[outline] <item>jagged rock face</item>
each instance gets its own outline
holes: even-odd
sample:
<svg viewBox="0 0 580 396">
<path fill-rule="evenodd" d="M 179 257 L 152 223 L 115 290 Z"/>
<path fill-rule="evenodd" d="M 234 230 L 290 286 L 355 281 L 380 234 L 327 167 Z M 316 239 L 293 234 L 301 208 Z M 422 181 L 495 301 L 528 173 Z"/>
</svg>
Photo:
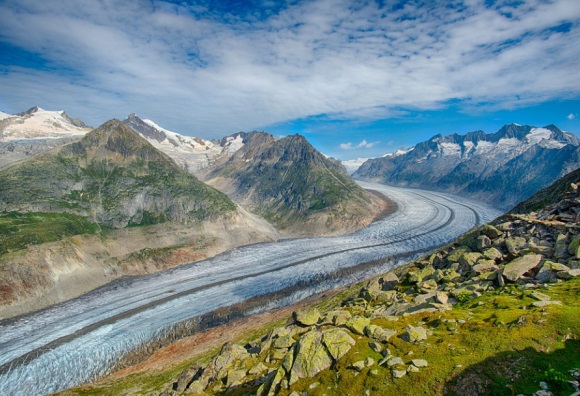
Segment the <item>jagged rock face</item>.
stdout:
<svg viewBox="0 0 580 396">
<path fill-rule="evenodd" d="M 348 201 L 357 200 L 362 208 L 369 203 L 364 191 L 352 181 L 340 163 L 327 159 L 310 145 L 304 137 L 296 135 L 277 140 L 271 135 L 261 132 L 252 132 L 246 136 L 244 146 L 239 150 L 225 163 L 212 170 L 206 178 L 210 183 L 226 179 L 231 191 L 230 196 L 249 204 L 251 208 L 277 224 L 291 223 L 304 220 L 313 212 L 330 209 Z"/>
<path fill-rule="evenodd" d="M 95 222 L 120 229 L 128 225 L 151 224 L 167 221 L 189 221 L 200 220 L 235 210 L 235 206 L 227 197 L 202 183 L 193 176 L 182 170 L 168 157 L 156 149 L 120 121 L 112 120 L 86 135 L 81 141 L 66 145 L 54 151 L 42 154 L 0 172 L 0 182 L 4 187 L 0 193 L 0 209 L 8 211 L 65 212 L 79 214 Z"/>
<path fill-rule="evenodd" d="M 541 128 L 513 124 L 505 126 L 496 133 L 488 134 L 480 130 L 463 135 L 435 136 L 429 140 L 418 144 L 411 150 L 401 155 L 372 159 L 364 163 L 354 174 L 355 178 L 379 181 L 394 185 L 424 188 L 458 193 L 474 197 L 506 209 L 510 208 L 569 172 L 580 167 L 580 152 L 578 138 L 551 125 Z"/>
</svg>

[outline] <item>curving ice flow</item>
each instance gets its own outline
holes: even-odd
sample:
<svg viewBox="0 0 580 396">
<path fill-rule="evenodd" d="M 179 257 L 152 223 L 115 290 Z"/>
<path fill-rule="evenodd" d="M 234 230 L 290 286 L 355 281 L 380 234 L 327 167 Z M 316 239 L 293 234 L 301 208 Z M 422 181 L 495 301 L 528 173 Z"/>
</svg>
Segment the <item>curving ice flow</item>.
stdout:
<svg viewBox="0 0 580 396">
<path fill-rule="evenodd" d="M 207 260 L 151 275 L 116 282 L 75 299 L 29 315 L 0 322 L 0 394 L 29 395 L 54 392 L 92 380 L 105 373 L 126 353 L 161 335 L 163 331 L 176 324 L 211 311 L 301 283 L 311 285 L 309 289 L 288 297 L 286 304 L 325 288 L 331 288 L 357 279 L 340 279 L 317 284 L 320 274 L 328 274 L 374 260 L 391 258 L 390 265 L 398 265 L 447 243 L 474 227 L 501 215 L 498 211 L 474 201 L 440 193 L 388 187 L 382 184 L 359 182 L 362 187 L 379 191 L 397 203 L 398 209 L 394 214 L 350 235 L 336 237 L 295 239 L 243 247 Z M 365 271 L 361 276 L 370 276 L 385 267 Z"/>
</svg>

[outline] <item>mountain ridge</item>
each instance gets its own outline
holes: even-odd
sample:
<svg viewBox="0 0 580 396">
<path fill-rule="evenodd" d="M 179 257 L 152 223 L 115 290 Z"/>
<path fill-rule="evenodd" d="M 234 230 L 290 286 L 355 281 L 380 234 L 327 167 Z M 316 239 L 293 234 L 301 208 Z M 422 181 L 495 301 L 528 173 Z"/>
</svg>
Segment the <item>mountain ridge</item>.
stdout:
<svg viewBox="0 0 580 396">
<path fill-rule="evenodd" d="M 487 134 L 482 131 L 476 131 L 461 135 L 456 134 L 444 136 L 438 134 L 401 154 L 367 160 L 352 176 L 364 180 L 380 181 L 392 185 L 448 191 L 469 196 L 498 205 L 506 210 L 570 171 L 580 167 L 580 142 L 575 135 L 562 131 L 554 125 L 539 128 L 526 125 L 508 124 L 495 133 Z"/>
<path fill-rule="evenodd" d="M 263 220 L 241 208 L 219 191 L 203 183 L 120 121 L 111 120 L 85 135 L 82 139 L 53 149 L 0 170 L 0 244 L 0 317 L 12 316 L 72 298 L 104 284 L 119 276 L 149 273 L 205 258 L 241 245 L 277 240 L 277 232 Z"/>
<path fill-rule="evenodd" d="M 344 168 L 339 162 L 328 159 L 319 152 L 301 135 L 293 135 L 278 139 L 264 132 L 251 132 L 246 135 L 244 146 L 237 151 L 226 161 L 208 169 L 202 179 L 219 189 L 275 224 L 279 228 L 292 233 L 307 229 L 311 225 L 317 233 L 330 231 L 335 232 L 344 225 L 351 230 L 370 223 L 384 208 L 384 203 L 378 202 L 377 198 L 367 193 L 352 181 Z"/>
</svg>

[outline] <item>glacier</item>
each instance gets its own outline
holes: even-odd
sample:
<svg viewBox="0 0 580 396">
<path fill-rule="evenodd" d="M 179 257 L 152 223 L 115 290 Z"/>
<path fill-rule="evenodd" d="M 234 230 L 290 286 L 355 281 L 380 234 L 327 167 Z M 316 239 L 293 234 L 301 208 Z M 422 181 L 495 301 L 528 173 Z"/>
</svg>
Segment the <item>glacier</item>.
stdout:
<svg viewBox="0 0 580 396">
<path fill-rule="evenodd" d="M 298 291 L 284 299 L 283 304 L 289 304 L 312 294 L 371 276 L 408 261 L 448 243 L 471 229 L 500 215 L 499 211 L 479 202 L 443 193 L 391 187 L 376 183 L 358 182 L 362 187 L 383 193 L 398 205 L 397 211 L 359 231 L 344 236 L 291 239 L 242 247 L 204 261 L 193 263 L 156 274 L 119 280 L 77 298 L 34 313 L 0 322 L 0 394 L 21 395 L 37 395 L 55 392 L 94 380 L 111 371 L 127 353 L 163 336 L 172 327 L 220 308 L 243 302 L 253 297 L 267 295 L 298 284 L 311 285 L 307 289 Z M 384 264 L 369 268 L 356 276 L 318 281 L 321 274 L 330 274 L 376 260 L 384 260 Z"/>
</svg>

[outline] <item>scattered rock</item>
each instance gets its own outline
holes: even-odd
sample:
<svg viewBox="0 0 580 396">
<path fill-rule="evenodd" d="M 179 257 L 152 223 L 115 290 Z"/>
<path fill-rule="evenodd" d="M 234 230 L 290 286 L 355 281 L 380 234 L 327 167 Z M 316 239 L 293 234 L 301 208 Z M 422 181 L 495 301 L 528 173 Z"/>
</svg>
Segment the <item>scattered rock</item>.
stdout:
<svg viewBox="0 0 580 396">
<path fill-rule="evenodd" d="M 242 383 L 242 379 L 246 377 L 246 370 L 229 370 L 227 374 L 227 378 L 226 387 L 229 388 L 234 386 L 239 385 Z"/>
<path fill-rule="evenodd" d="M 504 267 L 503 272 L 503 277 L 513 282 L 517 281 L 521 277 L 528 272 L 534 269 L 538 266 L 542 259 L 542 255 L 526 255 L 512 261 Z"/>
<path fill-rule="evenodd" d="M 335 361 L 339 359 L 347 353 L 356 343 L 354 339 L 347 334 L 347 332 L 341 329 L 332 329 L 324 332 L 322 338 L 322 342 L 326 347 L 328 351 L 332 357 Z"/>
<path fill-rule="evenodd" d="M 464 253 L 459 259 L 459 263 L 465 267 L 473 267 L 482 256 L 482 254 L 480 253 Z"/>
<path fill-rule="evenodd" d="M 365 368 L 365 363 L 363 360 L 359 360 L 361 361 L 354 362 L 350 367 L 355 370 L 360 372 L 361 371 Z"/>
<path fill-rule="evenodd" d="M 390 367 L 397 365 L 403 365 L 404 363 L 402 359 L 403 358 L 397 357 L 393 357 L 387 361 L 387 365 Z"/>
<path fill-rule="evenodd" d="M 569 269 L 571 270 L 561 271 L 557 272 L 557 274 L 558 278 L 566 280 L 571 279 L 571 278 L 580 276 L 580 269 Z"/>
<path fill-rule="evenodd" d="M 393 370 L 391 371 L 393 378 L 398 379 L 403 377 L 407 374 L 406 370 Z"/>
<path fill-rule="evenodd" d="M 311 308 L 309 309 L 302 310 L 293 313 L 296 321 L 300 324 L 307 326 L 311 326 L 317 324 L 321 317 L 320 312 L 315 308 Z"/>
<path fill-rule="evenodd" d="M 561 301 L 557 301 L 556 300 L 552 301 L 536 301 L 532 303 L 533 306 L 538 307 L 544 307 L 550 305 L 562 305 Z"/>
<path fill-rule="evenodd" d="M 381 353 L 383 349 L 381 345 L 376 342 L 369 342 L 369 346 L 373 351 L 377 353 Z"/>
<path fill-rule="evenodd" d="M 258 375 L 268 370 L 269 369 L 266 365 L 261 362 L 259 362 L 251 368 L 250 369 L 248 372 L 248 374 L 253 375 Z"/>
<path fill-rule="evenodd" d="M 416 326 L 409 325 L 406 327 L 406 331 L 403 335 L 403 337 L 406 341 L 411 342 L 416 342 L 427 339 L 427 334 L 426 329 L 420 326 L 414 327 Z"/>
<path fill-rule="evenodd" d="M 407 372 L 410 373 L 414 372 L 418 372 L 420 371 L 419 368 L 413 365 L 409 365 L 407 368 Z"/>
<path fill-rule="evenodd" d="M 450 263 L 458 262 L 460 257 L 466 253 L 468 253 L 471 251 L 468 247 L 462 246 L 460 246 L 452 251 L 447 257 L 447 261 Z"/>
<path fill-rule="evenodd" d="M 562 271 L 566 271 L 570 269 L 568 266 L 558 263 L 552 261 L 546 260 L 539 270 L 535 278 L 541 281 L 546 282 L 550 280 L 555 276 L 557 272 Z"/>
<path fill-rule="evenodd" d="M 333 361 L 322 342 L 322 333 L 314 330 L 303 335 L 298 341 L 295 347 L 294 355 L 294 359 L 290 373 L 290 379 L 289 384 L 292 385 L 301 378 L 309 378 L 313 377 L 321 371 L 330 367 Z"/>
<path fill-rule="evenodd" d="M 380 326 L 374 325 L 369 325 L 365 327 L 364 332 L 368 337 L 384 343 L 388 341 L 390 337 L 394 336 L 396 333 L 396 331 L 390 329 L 386 329 Z"/>
<path fill-rule="evenodd" d="M 556 237 L 555 250 L 554 257 L 558 259 L 563 259 L 568 257 L 569 256 L 568 251 L 568 239 L 566 235 L 562 234 L 558 234 Z"/>
<path fill-rule="evenodd" d="M 543 293 L 537 291 L 533 291 L 529 296 L 539 301 L 547 301 L 551 300 L 551 297 Z"/>
<path fill-rule="evenodd" d="M 325 317 L 323 321 L 325 323 L 332 324 L 335 326 L 340 326 L 345 325 L 345 324 L 352 316 L 352 314 L 347 310 L 333 310 L 335 311 L 328 312 L 325 316 Z"/>
<path fill-rule="evenodd" d="M 413 359 L 412 362 L 413 365 L 418 368 L 423 368 L 428 366 L 428 362 L 426 360 L 422 359 Z"/>
<path fill-rule="evenodd" d="M 447 293 L 442 291 L 438 291 L 435 297 L 437 302 L 438 302 L 441 304 L 447 304 L 449 300 L 449 297 Z"/>
<path fill-rule="evenodd" d="M 354 333 L 357 334 L 362 335 L 364 334 L 364 330 L 370 323 L 370 319 L 362 316 L 354 316 L 345 323 L 345 326 Z"/>
<path fill-rule="evenodd" d="M 480 235 L 477 239 L 477 246 L 478 250 L 482 251 L 483 250 L 491 247 L 491 239 L 486 235 Z"/>
<path fill-rule="evenodd" d="M 408 277 L 408 281 L 413 284 L 422 282 L 422 281 L 426 280 L 435 273 L 435 269 L 431 266 L 429 265 L 421 269 L 421 270 L 409 273 Z"/>
<path fill-rule="evenodd" d="M 374 365 L 375 364 L 375 360 L 373 358 L 369 357 L 368 356 L 365 360 L 365 363 L 366 367 L 370 367 Z"/>
<path fill-rule="evenodd" d="M 399 282 L 399 278 L 392 272 L 390 272 L 380 279 L 384 280 L 382 282 L 381 290 L 383 291 L 387 291 L 394 290 L 396 286 L 397 286 Z"/>
<path fill-rule="evenodd" d="M 525 238 L 521 237 L 517 236 L 519 237 L 510 237 L 505 239 L 505 242 L 506 248 L 510 254 L 515 255 L 521 250 L 527 246 L 527 242 Z"/>
<path fill-rule="evenodd" d="M 487 259 L 497 261 L 502 259 L 503 258 L 503 254 L 497 249 L 494 246 L 490 248 L 483 251 L 483 256 Z"/>
<path fill-rule="evenodd" d="M 491 239 L 495 239 L 502 235 L 501 231 L 500 231 L 495 227 L 492 225 L 486 224 L 481 227 L 479 231 Z"/>
<path fill-rule="evenodd" d="M 480 274 L 497 271 L 499 268 L 495 263 L 493 260 L 479 260 L 476 265 L 474 265 L 472 269 L 474 273 L 479 275 Z"/>
<path fill-rule="evenodd" d="M 272 346 L 277 349 L 285 349 L 289 348 L 293 345 L 295 341 L 290 334 L 285 334 L 281 336 L 280 336 L 274 340 Z"/>
</svg>

